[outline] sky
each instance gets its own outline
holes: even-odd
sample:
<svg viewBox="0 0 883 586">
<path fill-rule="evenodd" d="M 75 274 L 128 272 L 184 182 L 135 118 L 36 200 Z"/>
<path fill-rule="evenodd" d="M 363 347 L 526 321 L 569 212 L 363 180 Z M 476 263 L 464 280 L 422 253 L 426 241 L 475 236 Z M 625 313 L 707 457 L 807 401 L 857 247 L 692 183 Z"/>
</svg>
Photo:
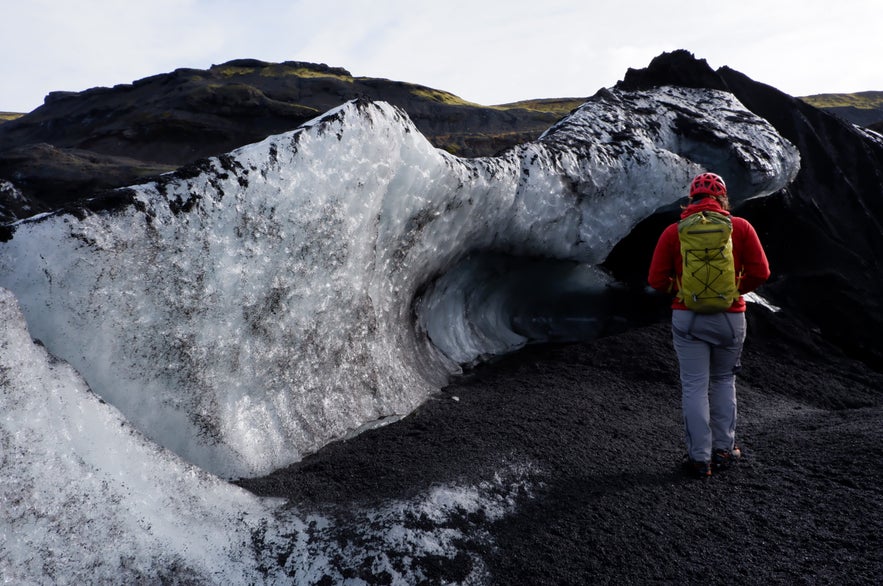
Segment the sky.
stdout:
<svg viewBox="0 0 883 586">
<path fill-rule="evenodd" d="M 629 67 L 642 68 L 662 52 L 685 48 L 714 67 L 728 66 L 792 95 L 882 90 L 883 14 L 878 0 L 746 0 L 720 3 L 680 0 L 165 0 L 0 0 L 0 111 L 28 112 L 41 105 L 47 93 L 121 84 L 184 67 L 202 69 L 237 58 L 254 58 L 269 62 L 307 61 L 345 68 L 356 76 L 379 77 L 425 85 L 453 93 L 466 100 L 486 105 L 536 98 L 586 97 L 621 80 Z"/>
</svg>

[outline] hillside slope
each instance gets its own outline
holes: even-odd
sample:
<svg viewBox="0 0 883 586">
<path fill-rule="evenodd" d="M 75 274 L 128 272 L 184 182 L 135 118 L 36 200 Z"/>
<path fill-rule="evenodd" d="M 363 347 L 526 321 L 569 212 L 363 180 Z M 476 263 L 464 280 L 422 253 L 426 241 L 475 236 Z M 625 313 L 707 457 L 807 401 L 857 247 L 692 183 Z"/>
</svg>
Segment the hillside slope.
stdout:
<svg viewBox="0 0 883 586">
<path fill-rule="evenodd" d="M 854 124 L 867 127 L 878 132 L 883 131 L 883 91 L 868 91 L 849 94 L 835 93 L 818 94 L 799 98 L 817 108 L 822 109 Z"/>
<path fill-rule="evenodd" d="M 207 70 L 180 69 L 111 88 L 95 88 L 82 92 L 53 92 L 48 95 L 43 106 L 26 115 L 0 125 L 0 178 L 12 181 L 25 198 L 37 199 L 36 205 L 49 210 L 99 190 L 128 185 L 208 156 L 221 154 L 272 135 L 291 130 L 346 101 L 357 98 L 386 101 L 405 110 L 422 133 L 436 146 L 466 157 L 490 155 L 512 145 L 532 140 L 584 100 L 578 98 L 528 101 L 489 107 L 467 102 L 449 93 L 418 85 L 384 79 L 355 77 L 344 69 L 299 62 L 273 63 L 244 59 L 216 65 Z M 2 221 L 33 212 L 6 205 L 11 210 Z"/>
</svg>

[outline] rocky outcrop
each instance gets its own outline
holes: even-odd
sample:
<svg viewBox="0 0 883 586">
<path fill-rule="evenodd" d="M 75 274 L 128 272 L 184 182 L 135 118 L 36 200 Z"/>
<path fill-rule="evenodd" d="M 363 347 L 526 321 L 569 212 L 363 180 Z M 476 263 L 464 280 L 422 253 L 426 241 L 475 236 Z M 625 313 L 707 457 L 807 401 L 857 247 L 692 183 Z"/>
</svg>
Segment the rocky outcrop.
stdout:
<svg viewBox="0 0 883 586">
<path fill-rule="evenodd" d="M 735 211 L 754 222 L 769 255 L 774 275 L 763 290 L 775 303 L 799 314 L 850 355 L 876 365 L 883 364 L 883 348 L 879 342 L 883 324 L 883 160 L 883 140 L 766 84 L 759 83 L 726 66 L 716 71 L 684 50 L 657 56 L 646 69 L 629 71 L 617 87 L 631 90 L 668 85 L 687 87 L 711 87 L 733 93 L 748 109 L 771 123 L 777 131 L 800 149 L 801 169 L 794 183 L 775 196 L 745 203 Z M 634 255 L 647 255 L 662 225 L 673 219 L 671 213 L 656 216 L 644 222 L 608 261 L 610 269 L 639 281 L 643 262 L 634 267 Z"/>
<path fill-rule="evenodd" d="M 108 155 L 78 148 L 61 148 L 45 142 L 40 142 L 12 148 L 0 153 L 0 178 L 8 177 L 29 202 L 26 208 L 16 201 L 5 199 L 5 216 L 0 216 L 0 224 L 4 219 L 25 218 L 36 212 L 57 209 L 86 196 L 93 196 L 102 191 L 139 182 L 145 178 L 174 170 L 175 165 L 143 161 L 129 157 Z"/>
</svg>

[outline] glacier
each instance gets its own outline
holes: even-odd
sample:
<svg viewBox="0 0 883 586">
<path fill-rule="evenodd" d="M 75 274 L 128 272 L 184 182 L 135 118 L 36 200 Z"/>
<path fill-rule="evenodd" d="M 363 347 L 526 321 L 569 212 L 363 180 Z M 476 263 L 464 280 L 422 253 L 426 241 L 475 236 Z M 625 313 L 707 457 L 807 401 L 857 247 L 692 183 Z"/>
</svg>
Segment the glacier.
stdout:
<svg viewBox="0 0 883 586">
<path fill-rule="evenodd" d="M 490 520 L 501 517 L 513 509 L 515 496 L 529 491 L 530 462 L 504 462 L 496 478 L 472 486 L 439 486 L 408 501 L 392 501 L 379 508 L 352 508 L 345 519 L 283 507 L 282 499 L 261 499 L 183 460 L 136 431 L 118 410 L 95 395 L 77 372 L 32 341 L 19 305 L 10 291 L 0 289 L 0 414 L 0 504 L 0 582 L 7 584 L 280 584 L 351 583 L 351 568 L 365 568 L 396 583 L 414 583 L 424 578 L 420 560 L 431 555 L 452 559 L 458 554 L 457 543 L 464 538 L 480 543 L 489 539 L 478 525 L 462 521 L 475 512 Z M 459 528 L 438 535 L 414 525 L 413 519 L 424 517 L 444 523 L 457 518 Z M 482 581 L 484 572 L 481 559 L 474 559 L 470 580 Z"/>
<path fill-rule="evenodd" d="M 531 462 L 503 462 L 495 482 L 474 486 L 444 486 L 408 501 L 353 513 L 367 528 L 343 551 L 336 520 L 287 508 L 234 487 L 223 479 L 259 475 L 293 462 L 333 440 L 407 414 L 438 389 L 464 365 L 543 339 L 567 315 L 554 315 L 557 296 L 577 290 L 599 305 L 581 309 L 579 320 L 602 318 L 604 292 L 612 283 L 597 265 L 642 218 L 680 203 L 692 175 L 707 168 L 726 176 L 734 203 L 785 188 L 800 168 L 796 149 L 726 92 L 666 87 L 644 92 L 603 90 L 538 139 L 489 158 L 461 159 L 432 147 L 402 111 L 382 102 L 351 101 L 295 130 L 71 208 L 17 222 L 0 230 L 0 314 L 5 325 L 0 350 L 0 439 L 4 471 L 0 487 L 0 573 L 5 581 L 73 583 L 84 579 L 272 583 L 342 575 L 331 560 L 353 560 L 408 582 L 420 574 L 383 553 L 396 550 L 409 560 L 427 554 L 453 557 L 460 534 L 423 535 L 405 520 L 415 513 L 445 516 L 478 511 L 497 519 L 514 507 L 512 494 L 530 492 Z"/>
<path fill-rule="evenodd" d="M 433 147 L 401 111 L 385 103 L 352 101 L 287 134 L 278 135 L 76 209 L 64 210 L 14 224 L 0 249 L 0 284 L 18 297 L 32 336 L 82 375 L 92 391 L 119 410 L 141 433 L 200 467 L 227 479 L 265 474 L 363 426 L 411 412 L 464 364 L 519 347 L 529 340 L 527 325 L 542 318 L 542 303 L 517 308 L 537 284 L 564 273 L 561 286 L 601 293 L 610 281 L 595 267 L 642 218 L 681 200 L 690 177 L 707 168 L 726 176 L 732 202 L 776 192 L 792 180 L 799 166 L 798 152 L 768 125 L 724 92 L 669 87 L 649 92 L 602 91 L 538 139 L 490 158 L 461 159 Z"/>
</svg>

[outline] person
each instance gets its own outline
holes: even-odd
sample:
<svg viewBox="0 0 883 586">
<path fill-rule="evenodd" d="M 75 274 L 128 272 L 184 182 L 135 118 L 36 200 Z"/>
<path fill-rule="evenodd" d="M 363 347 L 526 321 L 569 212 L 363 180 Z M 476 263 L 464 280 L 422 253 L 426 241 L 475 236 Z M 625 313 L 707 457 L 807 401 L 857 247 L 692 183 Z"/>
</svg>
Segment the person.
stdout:
<svg viewBox="0 0 883 586">
<path fill-rule="evenodd" d="M 682 395 L 682 409 L 686 447 L 685 466 L 690 473 L 701 478 L 710 476 L 713 470 L 723 470 L 742 455 L 735 443 L 737 411 L 735 380 L 746 335 L 745 301 L 742 295 L 751 292 L 766 281 L 770 275 L 769 263 L 756 231 L 748 221 L 730 214 L 725 182 L 718 174 L 702 173 L 693 179 L 690 186 L 688 205 L 682 210 L 681 219 L 699 211 L 715 211 L 729 216 L 732 223 L 732 249 L 738 292 L 738 297 L 727 310 L 717 313 L 698 313 L 691 311 L 677 295 L 682 269 L 682 261 L 677 223 L 670 225 L 662 232 L 654 251 L 649 269 L 648 282 L 653 289 L 675 295 L 671 305 L 672 338 L 679 364 Z"/>
</svg>

